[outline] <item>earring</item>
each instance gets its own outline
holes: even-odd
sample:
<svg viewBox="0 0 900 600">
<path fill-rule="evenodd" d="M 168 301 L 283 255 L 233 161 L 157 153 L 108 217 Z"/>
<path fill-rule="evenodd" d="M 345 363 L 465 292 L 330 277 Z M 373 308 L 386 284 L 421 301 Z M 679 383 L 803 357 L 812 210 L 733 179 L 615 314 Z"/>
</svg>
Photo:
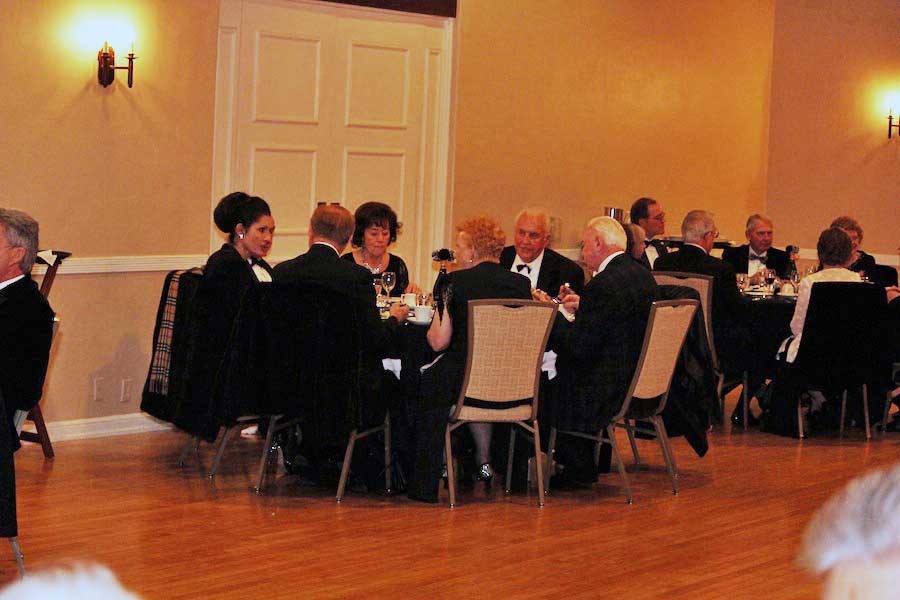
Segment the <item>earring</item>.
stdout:
<svg viewBox="0 0 900 600">
<path fill-rule="evenodd" d="M 244 233 L 239 233 L 238 235 L 239 239 L 243 239 L 244 237 Z"/>
</svg>

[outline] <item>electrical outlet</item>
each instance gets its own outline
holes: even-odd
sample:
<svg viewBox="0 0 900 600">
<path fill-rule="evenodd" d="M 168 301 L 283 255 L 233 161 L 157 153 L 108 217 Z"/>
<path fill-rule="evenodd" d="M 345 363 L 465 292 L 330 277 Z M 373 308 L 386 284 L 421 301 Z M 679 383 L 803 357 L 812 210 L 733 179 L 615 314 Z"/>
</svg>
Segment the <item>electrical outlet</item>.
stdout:
<svg viewBox="0 0 900 600">
<path fill-rule="evenodd" d="M 92 396 L 94 402 L 102 402 L 103 398 L 102 391 L 104 378 L 100 376 L 95 376 L 92 381 Z"/>
<path fill-rule="evenodd" d="M 125 403 L 129 403 L 132 399 L 133 387 L 133 378 L 125 378 L 121 380 L 120 395 L 120 402 Z"/>
</svg>

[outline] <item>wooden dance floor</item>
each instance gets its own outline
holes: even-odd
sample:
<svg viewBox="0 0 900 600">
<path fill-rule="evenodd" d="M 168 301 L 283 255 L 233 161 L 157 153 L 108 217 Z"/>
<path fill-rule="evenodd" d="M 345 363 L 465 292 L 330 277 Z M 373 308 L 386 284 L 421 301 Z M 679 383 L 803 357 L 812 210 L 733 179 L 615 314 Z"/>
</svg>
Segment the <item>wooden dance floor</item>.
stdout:
<svg viewBox="0 0 900 600">
<path fill-rule="evenodd" d="M 39 446 L 28 446 L 17 454 L 20 539 L 31 572 L 82 561 L 108 565 L 128 588 L 148 598 L 293 598 L 304 597 L 443 598 L 566 597 L 589 598 L 816 598 L 821 587 L 796 567 L 793 561 L 801 533 L 813 511 L 834 491 L 859 472 L 895 461 L 900 453 L 900 435 L 878 436 L 868 444 L 857 430 L 843 441 L 828 436 L 801 442 L 753 431 L 748 434 L 718 430 L 712 435 L 709 455 L 699 460 L 681 438 L 673 441 L 680 471 L 681 494 L 673 496 L 655 443 L 642 442 L 644 468 L 630 471 L 636 504 L 625 504 L 617 474 L 605 475 L 593 490 L 554 493 L 540 510 L 533 494 L 504 496 L 500 487 L 487 493 L 480 487 L 461 494 L 457 508 L 415 503 L 404 498 L 349 493 L 341 505 L 334 503 L 333 492 L 308 487 L 281 475 L 262 497 L 249 491 L 262 441 L 241 437 L 214 481 L 207 481 L 196 462 L 182 469 L 177 465 L 183 435 L 167 432 L 57 443 L 55 460 L 44 462 Z M 0 555 L 0 583 L 16 578 L 16 567 L 6 545 Z M 205 445 L 199 456 L 206 467 L 212 454 Z"/>
</svg>

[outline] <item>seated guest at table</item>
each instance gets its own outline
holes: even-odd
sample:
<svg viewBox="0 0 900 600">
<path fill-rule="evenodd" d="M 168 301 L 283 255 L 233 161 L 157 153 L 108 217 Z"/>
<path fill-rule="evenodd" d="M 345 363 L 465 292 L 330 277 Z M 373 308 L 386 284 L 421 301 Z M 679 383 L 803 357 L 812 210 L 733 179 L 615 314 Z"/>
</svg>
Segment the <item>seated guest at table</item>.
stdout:
<svg viewBox="0 0 900 600">
<path fill-rule="evenodd" d="M 354 230 L 354 218 L 347 209 L 338 205 L 319 205 L 310 220 L 310 247 L 306 253 L 278 264 L 274 270 L 275 280 L 280 284 L 300 284 L 307 282 L 324 286 L 336 294 L 352 298 L 358 306 L 358 329 L 362 332 L 363 372 L 360 378 L 361 403 L 382 403 L 381 382 L 385 374 L 380 361 L 390 350 L 393 338 L 399 326 L 407 317 L 410 308 L 399 302 L 389 307 L 390 317 L 382 322 L 377 307 L 371 272 L 353 261 L 341 260 L 341 253 L 346 247 Z M 329 448 L 316 448 L 306 445 L 298 450 L 314 463 L 312 473 L 318 473 L 333 456 L 328 456 Z M 290 439 L 284 441 L 289 446 L 284 448 L 286 462 L 293 462 Z M 365 412 L 372 412 L 366 407 Z"/>
<path fill-rule="evenodd" d="M 514 244 L 503 249 L 500 258 L 501 266 L 528 277 L 532 288 L 541 290 L 552 296 L 558 296 L 564 284 L 568 284 L 571 291 L 579 294 L 583 288 L 585 277 L 584 271 L 575 262 L 547 247 L 550 240 L 549 217 L 546 211 L 541 208 L 533 207 L 524 209 L 516 216 L 514 232 Z"/>
<path fill-rule="evenodd" d="M 274 270 L 275 279 L 280 283 L 296 283 L 308 281 L 323 285 L 339 293 L 349 295 L 358 301 L 366 321 L 364 329 L 371 337 L 368 342 L 376 344 L 371 350 L 381 353 L 387 350 L 388 334 L 407 318 L 409 310 L 407 306 L 397 303 L 391 305 L 389 318 L 382 322 L 375 304 L 375 292 L 370 271 L 352 261 L 341 260 L 341 253 L 349 242 L 355 227 L 353 217 L 346 208 L 338 205 L 320 205 L 313 213 L 310 223 L 310 247 L 306 253 L 281 263 Z"/>
<path fill-rule="evenodd" d="M 408 270 L 404 261 L 398 256 L 387 251 L 390 244 L 396 241 L 401 225 L 398 221 L 396 213 L 387 205 L 379 202 L 367 202 L 358 207 L 354 215 L 355 227 L 351 240 L 354 251 L 344 254 L 342 257 L 368 269 L 375 278 L 379 278 L 386 272 L 393 272 L 397 276 L 394 288 L 390 291 L 390 295 L 397 297 L 406 292 L 418 292 L 418 287 L 410 283 Z"/>
<path fill-rule="evenodd" d="M 594 434 L 606 427 L 621 406 L 636 368 L 642 345 L 652 302 L 658 298 L 658 289 L 652 274 L 647 269 L 625 253 L 626 236 L 622 226 L 610 217 L 597 217 L 588 223 L 583 234 L 583 254 L 585 262 L 594 274 L 581 295 L 570 295 L 565 298 L 566 307 L 575 310 L 575 320 L 571 324 L 558 319 L 552 335 L 551 345 L 559 355 L 557 362 L 559 394 L 551 410 L 551 424 L 557 428 L 581 431 Z M 592 442 L 582 446 L 575 438 L 567 438 L 565 445 L 579 450 L 559 455 L 559 462 L 565 463 L 564 478 L 568 483 L 594 482 L 597 472 L 593 464 Z M 604 445 L 600 469 L 608 472 L 610 458 L 609 447 Z"/>
<path fill-rule="evenodd" d="M 729 375 L 742 373 L 748 363 L 750 335 L 746 322 L 745 305 L 737 286 L 735 272 L 731 265 L 709 254 L 719 233 L 711 213 L 700 210 L 693 210 L 686 215 L 681 226 L 684 244 L 680 250 L 661 257 L 655 263 L 654 270 L 694 273 L 713 276 L 712 306 L 711 313 L 715 349 L 722 369 Z M 733 421 L 742 422 L 743 410 L 739 403 L 732 416 Z M 751 385 L 753 392 L 758 386 Z"/>
<path fill-rule="evenodd" d="M 437 310 L 427 334 L 427 341 L 433 350 L 444 354 L 423 373 L 420 391 L 420 405 L 440 415 L 439 426 L 418 429 L 416 466 L 409 492 L 412 498 L 435 502 L 439 463 L 435 458 L 440 455 L 441 442 L 447 425 L 447 409 L 455 404 L 461 389 L 467 354 L 468 300 L 496 298 L 531 299 L 531 286 L 527 277 L 510 271 L 500 265 L 499 260 L 506 238 L 500 226 L 486 215 L 465 220 L 456 226 L 456 270 L 448 274 L 440 288 L 434 288 L 435 299 L 440 298 L 444 289 L 450 288 L 450 298 L 443 315 Z M 490 460 L 492 424 L 470 424 L 469 428 L 474 438 L 478 479 L 490 482 L 493 476 Z"/>
<path fill-rule="evenodd" d="M 655 238 L 665 234 L 665 214 L 660 203 L 653 198 L 643 197 L 636 200 L 631 207 L 630 212 L 631 223 L 639 225 L 645 232 L 646 237 L 645 244 L 645 250 L 642 260 L 648 268 L 654 268 L 654 263 L 658 257 L 666 254 L 668 250 L 663 241 Z"/>
<path fill-rule="evenodd" d="M 745 231 L 748 244 L 723 249 L 722 260 L 732 266 L 736 273 L 747 273 L 751 284 L 761 284 L 764 280 L 763 269 L 767 268 L 775 270 L 778 277 L 786 280 L 790 275 L 791 263 L 789 254 L 772 246 L 773 241 L 774 227 L 771 219 L 763 215 L 755 214 L 748 218 Z"/>
<path fill-rule="evenodd" d="M 238 314 L 244 292 L 254 284 L 272 281 L 272 268 L 263 260 L 271 248 L 275 226 L 268 203 L 261 198 L 238 191 L 222 197 L 214 210 L 213 219 L 218 229 L 228 236 L 226 242 L 209 257 L 205 266 L 195 311 L 192 320 L 196 338 L 196 345 L 190 367 L 191 374 L 185 384 L 189 389 L 186 399 L 178 408 L 173 421 L 177 426 L 191 433 L 214 438 L 220 425 L 208 418 L 209 402 L 215 377 L 226 350 L 234 322 Z"/>
<path fill-rule="evenodd" d="M 239 301 L 241 292 L 255 282 L 272 282 L 272 268 L 263 260 L 271 248 L 275 229 L 275 223 L 268 205 L 262 198 L 239 192 L 234 192 L 222 198 L 214 211 L 214 221 L 217 227 L 228 236 L 227 241 L 221 248 L 210 256 L 204 269 L 204 278 L 236 296 Z"/>
<path fill-rule="evenodd" d="M 851 271 L 847 268 L 850 264 L 852 244 L 851 238 L 843 230 L 836 227 L 831 227 L 820 234 L 817 244 L 817 249 L 819 261 L 822 266 L 821 270 L 805 277 L 801 280 L 798 292 L 796 304 L 790 326 L 792 335 L 783 344 L 780 353 L 784 353 L 784 360 L 789 363 L 793 363 L 800 345 L 801 337 L 813 285 L 819 282 L 857 282 L 861 280 L 859 274 Z"/>
<path fill-rule="evenodd" d="M 38 223 L 26 213 L 17 210 L 0 208 L 0 407 L 5 408 L 0 436 L 0 537 L 15 537 L 17 533 L 13 452 L 20 446 L 13 421 L 15 410 L 31 410 L 40 400 L 49 357 L 54 313 L 30 276 L 37 252 L 39 229 Z"/>
<path fill-rule="evenodd" d="M 852 250 L 850 259 L 849 270 L 859 273 L 863 276 L 873 273 L 876 263 L 874 257 L 861 250 L 860 246 L 863 240 L 863 231 L 858 221 L 852 217 L 848 216 L 843 216 L 834 220 L 830 226 L 839 228 L 846 232 L 850 238 L 852 246 Z"/>
<path fill-rule="evenodd" d="M 640 261 L 646 268 L 647 264 L 643 260 L 646 247 L 646 235 L 644 231 L 640 226 L 632 223 L 622 225 L 626 234 L 626 244 L 625 253 Z"/>
</svg>

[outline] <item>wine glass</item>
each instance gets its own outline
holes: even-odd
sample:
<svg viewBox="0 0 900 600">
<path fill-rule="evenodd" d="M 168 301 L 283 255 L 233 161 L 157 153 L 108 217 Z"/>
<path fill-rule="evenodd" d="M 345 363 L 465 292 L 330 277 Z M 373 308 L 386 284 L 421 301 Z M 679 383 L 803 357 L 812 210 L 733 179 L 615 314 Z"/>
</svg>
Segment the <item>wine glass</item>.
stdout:
<svg viewBox="0 0 900 600">
<path fill-rule="evenodd" d="M 794 293 L 798 293 L 799 289 L 799 285 L 801 278 L 799 271 L 793 269 L 790 274 L 790 280 L 792 284 L 794 289 Z"/>
<path fill-rule="evenodd" d="M 748 275 L 743 273 L 739 273 L 735 275 L 738 288 L 742 292 L 746 290 L 748 279 Z"/>
<path fill-rule="evenodd" d="M 765 269 L 764 274 L 764 279 L 768 287 L 768 291 L 771 295 L 774 292 L 773 285 L 777 278 L 776 273 L 774 269 Z"/>
<path fill-rule="evenodd" d="M 396 273 L 389 271 L 385 271 L 382 276 L 383 285 L 386 291 L 389 297 L 396 284 Z"/>
<path fill-rule="evenodd" d="M 380 305 L 379 304 L 381 300 L 381 295 L 383 287 L 382 277 L 373 277 L 373 285 L 375 290 L 376 296 L 376 305 Z"/>
<path fill-rule="evenodd" d="M 423 292 L 418 295 L 418 304 L 422 306 L 432 306 L 432 293 Z"/>
</svg>

